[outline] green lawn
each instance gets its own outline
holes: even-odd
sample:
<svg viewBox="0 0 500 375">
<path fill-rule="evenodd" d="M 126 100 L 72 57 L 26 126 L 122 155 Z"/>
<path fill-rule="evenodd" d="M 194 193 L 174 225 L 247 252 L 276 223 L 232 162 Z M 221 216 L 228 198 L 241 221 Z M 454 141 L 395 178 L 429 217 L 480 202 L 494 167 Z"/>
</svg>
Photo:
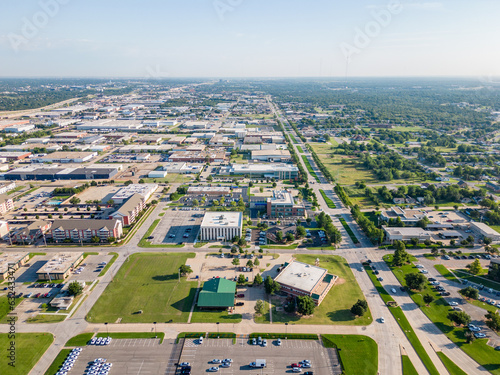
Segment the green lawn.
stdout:
<svg viewBox="0 0 500 375">
<path fill-rule="evenodd" d="M 188 282 L 183 279 L 178 283 L 178 268 L 190 258 L 194 257 L 193 253 L 138 253 L 130 256 L 86 317 L 89 322 L 98 323 L 108 322 L 113 323 L 120 319 L 124 323 L 147 322 L 167 322 L 171 320 L 175 322 L 186 322 L 193 302 L 197 286 L 197 282 Z"/>
<path fill-rule="evenodd" d="M 64 321 L 67 317 L 67 315 L 58 314 L 39 314 L 34 317 L 26 319 L 26 323 L 56 323 Z"/>
<path fill-rule="evenodd" d="M 336 206 L 332 199 L 327 196 L 325 192 L 321 189 L 319 190 L 328 207 L 335 210 Z"/>
<path fill-rule="evenodd" d="M 305 155 L 301 155 L 302 159 L 307 169 L 310 174 L 318 183 L 320 182 L 318 177 L 314 171 L 313 170 L 311 165 L 309 161 Z"/>
<path fill-rule="evenodd" d="M 303 153 L 303 150 L 301 146 L 297 146 L 297 151 L 298 149 L 299 153 Z"/>
<path fill-rule="evenodd" d="M 413 365 L 411 361 L 407 355 L 402 355 L 402 363 L 403 375 L 418 375 L 418 373 Z"/>
<path fill-rule="evenodd" d="M 59 353 L 54 360 L 51 365 L 45 373 L 45 375 L 54 375 L 59 369 L 71 351 L 71 349 L 62 349 Z"/>
<path fill-rule="evenodd" d="M 293 244 L 291 245 L 274 245 L 276 246 L 270 245 L 263 245 L 259 247 L 262 249 L 272 249 L 276 250 L 283 249 L 296 249 L 298 246 L 298 244 Z"/>
<path fill-rule="evenodd" d="M 467 373 L 462 370 L 453 362 L 443 353 L 441 352 L 437 352 L 437 354 L 450 374 L 451 375 L 467 375 Z"/>
<path fill-rule="evenodd" d="M 428 283 L 424 289 L 418 292 L 410 291 L 410 296 L 413 300 L 422 310 L 427 316 L 445 335 L 471 357 L 493 374 L 500 375 L 500 354 L 491 347 L 486 345 L 487 339 L 478 339 L 468 345 L 465 340 L 465 328 L 455 327 L 453 323 L 447 318 L 448 313 L 452 310 L 445 300 L 434 291 Z M 392 254 L 384 257 L 384 258 L 402 285 L 406 285 L 404 278 L 404 274 L 417 272 L 417 269 L 411 264 L 400 267 L 393 267 L 390 263 L 392 260 Z M 434 296 L 435 300 L 428 307 L 423 301 L 423 295 L 430 294 Z"/>
<path fill-rule="evenodd" d="M 3 320 L 11 310 L 10 309 L 9 301 L 7 296 L 1 296 L 0 299 L 0 321 L 4 321 Z M 16 298 L 14 299 L 15 303 L 15 306 L 19 305 L 19 303 L 24 299 L 22 298 Z"/>
<path fill-rule="evenodd" d="M 27 375 L 45 352 L 53 342 L 53 336 L 48 333 L 16 333 L 14 338 L 9 338 L 7 334 L 0 334 L 0 348 L 2 348 L 2 354 L 0 357 L 0 371 L 2 375 Z M 6 355 L 10 355 L 9 350 L 11 346 L 10 342 L 15 342 L 15 347 L 13 350 L 15 353 L 15 362 L 13 362 L 15 367 L 9 365 L 10 360 Z"/>
<path fill-rule="evenodd" d="M 94 335 L 95 334 L 91 332 L 89 333 L 83 333 L 76 336 L 75 336 L 69 340 L 68 341 L 65 345 L 67 347 L 82 346 L 86 346 L 87 344 Z"/>
<path fill-rule="evenodd" d="M 438 264 L 434 266 L 439 273 L 448 280 L 450 281 L 459 282 L 455 276 L 443 265 L 439 264 Z"/>
<path fill-rule="evenodd" d="M 196 306 L 191 317 L 191 323 L 214 323 L 218 322 L 223 323 L 240 323 L 242 319 L 242 314 L 228 314 L 227 310 L 223 311 L 209 311 L 211 310 L 205 311 L 201 310 Z"/>
<path fill-rule="evenodd" d="M 365 298 L 348 264 L 345 259 L 339 256 L 315 255 L 309 255 L 299 254 L 295 257 L 298 261 L 310 264 L 315 264 L 315 259 L 319 257 L 320 263 L 320 267 L 326 268 L 331 274 L 339 276 L 339 279 L 322 302 L 320 306 L 316 307 L 313 316 L 305 318 L 296 315 L 292 315 L 282 311 L 276 311 L 276 305 L 277 297 L 273 297 L 273 304 L 272 319 L 273 323 L 279 323 L 292 322 L 296 324 L 366 325 L 372 323 L 372 316 L 370 310 L 362 317 L 356 318 L 351 314 L 350 309 L 358 299 L 365 299 Z M 267 313 L 255 320 L 258 322 L 269 323 L 269 313 Z"/>
<path fill-rule="evenodd" d="M 345 229 L 353 242 L 355 244 L 359 243 L 359 241 L 355 235 L 352 230 L 347 223 L 344 218 L 340 217 L 338 218 L 342 225 Z"/>
<path fill-rule="evenodd" d="M 368 375 L 373 375 L 377 374 L 378 368 L 378 345 L 374 340 L 366 336 L 358 335 L 340 335 L 326 334 L 321 336 L 325 347 L 334 347 L 340 349 L 339 354 L 343 371 L 345 374 Z"/>
<path fill-rule="evenodd" d="M 460 270 L 455 270 L 453 271 L 456 275 L 456 276 L 469 281 L 470 282 L 478 284 L 481 284 L 488 288 L 492 288 L 500 291 L 500 283 L 480 277 L 475 276 L 467 272 Z"/>
</svg>

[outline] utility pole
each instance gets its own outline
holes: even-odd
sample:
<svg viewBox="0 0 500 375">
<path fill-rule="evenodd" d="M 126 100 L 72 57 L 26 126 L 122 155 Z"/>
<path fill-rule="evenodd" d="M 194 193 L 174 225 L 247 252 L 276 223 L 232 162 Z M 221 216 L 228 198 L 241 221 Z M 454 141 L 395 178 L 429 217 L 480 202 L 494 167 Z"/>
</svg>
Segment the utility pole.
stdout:
<svg viewBox="0 0 500 375">
<path fill-rule="evenodd" d="M 105 324 L 107 331 L 107 337 L 109 337 L 109 335 L 108 322 L 103 323 Z"/>
</svg>

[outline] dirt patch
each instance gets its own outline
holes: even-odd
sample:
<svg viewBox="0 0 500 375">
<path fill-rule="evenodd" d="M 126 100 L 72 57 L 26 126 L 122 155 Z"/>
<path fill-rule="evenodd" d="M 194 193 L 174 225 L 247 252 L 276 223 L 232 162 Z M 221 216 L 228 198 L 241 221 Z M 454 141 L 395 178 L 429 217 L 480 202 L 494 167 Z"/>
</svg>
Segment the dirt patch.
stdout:
<svg viewBox="0 0 500 375">
<path fill-rule="evenodd" d="M 345 283 L 346 281 L 345 279 L 338 277 L 336 283 L 335 281 L 335 285 L 341 285 Z"/>
</svg>

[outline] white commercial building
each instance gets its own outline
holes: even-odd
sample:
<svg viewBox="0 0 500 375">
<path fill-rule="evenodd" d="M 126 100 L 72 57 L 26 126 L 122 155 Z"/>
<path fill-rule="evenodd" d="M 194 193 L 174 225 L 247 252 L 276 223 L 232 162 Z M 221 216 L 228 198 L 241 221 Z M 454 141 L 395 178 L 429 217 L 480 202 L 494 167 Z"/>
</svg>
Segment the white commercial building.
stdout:
<svg viewBox="0 0 500 375">
<path fill-rule="evenodd" d="M 420 243 L 432 238 L 431 233 L 419 227 L 387 227 L 383 226 L 382 228 L 385 232 L 386 236 L 386 240 L 392 244 L 395 240 L 404 241 L 409 241 L 414 238 L 418 239 Z"/>
<path fill-rule="evenodd" d="M 115 204 L 121 204 L 123 203 L 134 194 L 138 194 L 142 196 L 145 202 L 149 199 L 152 194 L 158 189 L 158 184 L 131 184 L 127 186 L 120 189 L 117 193 L 113 195 L 111 199 L 113 200 Z"/>
<path fill-rule="evenodd" d="M 201 241 L 230 241 L 236 236 L 241 236 L 242 232 L 242 224 L 243 216 L 241 212 L 206 212 L 201 225 L 200 234 Z"/>
<path fill-rule="evenodd" d="M 474 234 L 478 235 L 484 238 L 485 237 L 491 238 L 494 241 L 500 241 L 500 233 L 499 233 L 487 225 L 483 223 L 473 222 L 470 223 L 470 228 Z"/>
</svg>

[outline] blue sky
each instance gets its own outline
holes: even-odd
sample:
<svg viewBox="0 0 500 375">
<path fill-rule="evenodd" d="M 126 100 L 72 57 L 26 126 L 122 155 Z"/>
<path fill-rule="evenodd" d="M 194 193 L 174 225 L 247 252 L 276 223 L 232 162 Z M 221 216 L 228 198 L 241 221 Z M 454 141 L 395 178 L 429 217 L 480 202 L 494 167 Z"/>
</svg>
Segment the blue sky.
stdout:
<svg viewBox="0 0 500 375">
<path fill-rule="evenodd" d="M 500 76 L 500 25 L 498 21 L 500 2 L 495 0 L 454 1 L 370 0 L 341 1 L 335 0 L 142 0 L 3 0 L 0 15 L 0 76 L 169 77 L 243 77 L 354 76 Z"/>
</svg>

